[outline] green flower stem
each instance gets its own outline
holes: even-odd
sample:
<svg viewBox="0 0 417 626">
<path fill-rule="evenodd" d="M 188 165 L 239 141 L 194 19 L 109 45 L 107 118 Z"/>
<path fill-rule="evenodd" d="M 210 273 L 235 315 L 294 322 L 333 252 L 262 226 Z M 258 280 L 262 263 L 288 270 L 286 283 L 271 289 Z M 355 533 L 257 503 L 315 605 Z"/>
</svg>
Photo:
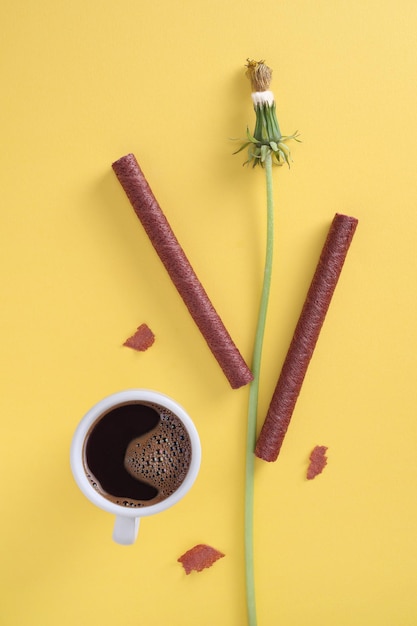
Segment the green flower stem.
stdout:
<svg viewBox="0 0 417 626">
<path fill-rule="evenodd" d="M 247 432 L 246 461 L 245 519 L 245 557 L 247 609 L 249 626 L 257 626 L 256 609 L 254 571 L 253 520 L 254 508 L 254 480 L 256 433 L 257 429 L 257 416 L 261 358 L 270 289 L 272 270 L 274 231 L 274 210 L 272 172 L 272 155 L 268 151 L 265 161 L 267 208 L 267 229 L 266 252 L 263 283 L 253 356 L 252 371 L 254 378 L 250 385 L 249 394 Z"/>
</svg>

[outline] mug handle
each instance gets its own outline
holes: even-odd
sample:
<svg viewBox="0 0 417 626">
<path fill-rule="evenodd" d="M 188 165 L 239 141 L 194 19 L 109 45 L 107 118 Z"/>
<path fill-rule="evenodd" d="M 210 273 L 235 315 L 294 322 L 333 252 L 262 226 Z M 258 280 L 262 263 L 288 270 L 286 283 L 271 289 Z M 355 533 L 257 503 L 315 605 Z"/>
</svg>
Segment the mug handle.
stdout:
<svg viewBox="0 0 417 626">
<path fill-rule="evenodd" d="M 140 517 L 129 517 L 117 515 L 115 521 L 113 532 L 113 540 L 117 543 L 123 545 L 130 545 L 135 543 L 137 536 L 139 527 Z"/>
</svg>

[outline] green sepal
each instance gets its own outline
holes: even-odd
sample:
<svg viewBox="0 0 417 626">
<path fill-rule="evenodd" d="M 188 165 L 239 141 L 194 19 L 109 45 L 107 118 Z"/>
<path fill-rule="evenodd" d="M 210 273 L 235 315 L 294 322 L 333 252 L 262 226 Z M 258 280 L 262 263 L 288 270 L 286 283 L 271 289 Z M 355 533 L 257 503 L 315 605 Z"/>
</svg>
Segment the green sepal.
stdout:
<svg viewBox="0 0 417 626">
<path fill-rule="evenodd" d="M 247 142 L 243 144 L 242 144 L 240 148 L 234 152 L 233 153 L 233 154 L 237 154 L 249 146 L 252 142 Z"/>
<path fill-rule="evenodd" d="M 270 150 L 269 146 L 265 145 L 261 145 L 260 150 L 260 152 L 261 162 L 264 163 L 268 154 L 269 152 L 270 154 Z"/>
<path fill-rule="evenodd" d="M 272 155 L 276 164 L 281 166 L 285 162 L 289 167 L 292 160 L 290 149 L 285 142 L 292 140 L 300 142 L 298 131 L 288 136 L 281 135 L 278 122 L 275 111 L 275 104 L 271 105 L 265 104 L 255 106 L 256 116 L 256 122 L 253 136 L 247 127 L 246 133 L 247 139 L 233 154 L 237 154 L 248 147 L 248 157 L 244 164 L 245 165 L 252 163 L 252 167 L 259 165 L 263 167 L 268 154 Z"/>
<path fill-rule="evenodd" d="M 258 143 L 258 140 L 253 136 L 251 134 L 249 130 L 249 128 L 247 128 L 246 134 L 249 141 L 249 142 L 256 143 L 254 144 Z"/>
</svg>

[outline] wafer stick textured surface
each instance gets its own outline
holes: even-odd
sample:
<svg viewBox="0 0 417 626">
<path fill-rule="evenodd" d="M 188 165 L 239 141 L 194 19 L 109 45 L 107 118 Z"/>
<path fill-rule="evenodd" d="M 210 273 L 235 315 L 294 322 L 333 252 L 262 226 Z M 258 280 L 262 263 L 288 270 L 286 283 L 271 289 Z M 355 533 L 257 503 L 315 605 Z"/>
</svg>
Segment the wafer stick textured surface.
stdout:
<svg viewBox="0 0 417 626">
<path fill-rule="evenodd" d="M 228 380 L 232 388 L 242 387 L 252 380 L 253 376 L 215 309 L 173 232 L 154 195 L 134 155 L 128 154 L 113 163 L 113 168 L 135 211 L 171 279 Z"/>
<path fill-rule="evenodd" d="M 356 218 L 336 213 L 332 223 L 325 243 L 285 360 L 263 425 L 255 449 L 256 456 L 267 461 L 275 461 L 278 456 L 286 433 L 315 347 L 347 254 L 358 222 Z"/>
</svg>

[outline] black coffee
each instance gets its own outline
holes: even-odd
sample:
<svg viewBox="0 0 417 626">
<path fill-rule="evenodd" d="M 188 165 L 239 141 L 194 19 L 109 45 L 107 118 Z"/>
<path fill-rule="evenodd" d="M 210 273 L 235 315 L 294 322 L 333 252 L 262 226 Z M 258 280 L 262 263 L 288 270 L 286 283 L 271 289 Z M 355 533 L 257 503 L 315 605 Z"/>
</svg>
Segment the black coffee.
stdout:
<svg viewBox="0 0 417 626">
<path fill-rule="evenodd" d="M 131 402 L 115 407 L 97 419 L 90 429 L 84 445 L 84 465 L 87 476 L 96 490 L 107 499 L 117 504 L 129 507 L 140 507 L 152 505 L 165 499 L 179 488 L 187 474 L 191 460 L 191 444 L 188 433 L 180 419 L 170 411 L 159 405 L 140 402 Z"/>
</svg>

